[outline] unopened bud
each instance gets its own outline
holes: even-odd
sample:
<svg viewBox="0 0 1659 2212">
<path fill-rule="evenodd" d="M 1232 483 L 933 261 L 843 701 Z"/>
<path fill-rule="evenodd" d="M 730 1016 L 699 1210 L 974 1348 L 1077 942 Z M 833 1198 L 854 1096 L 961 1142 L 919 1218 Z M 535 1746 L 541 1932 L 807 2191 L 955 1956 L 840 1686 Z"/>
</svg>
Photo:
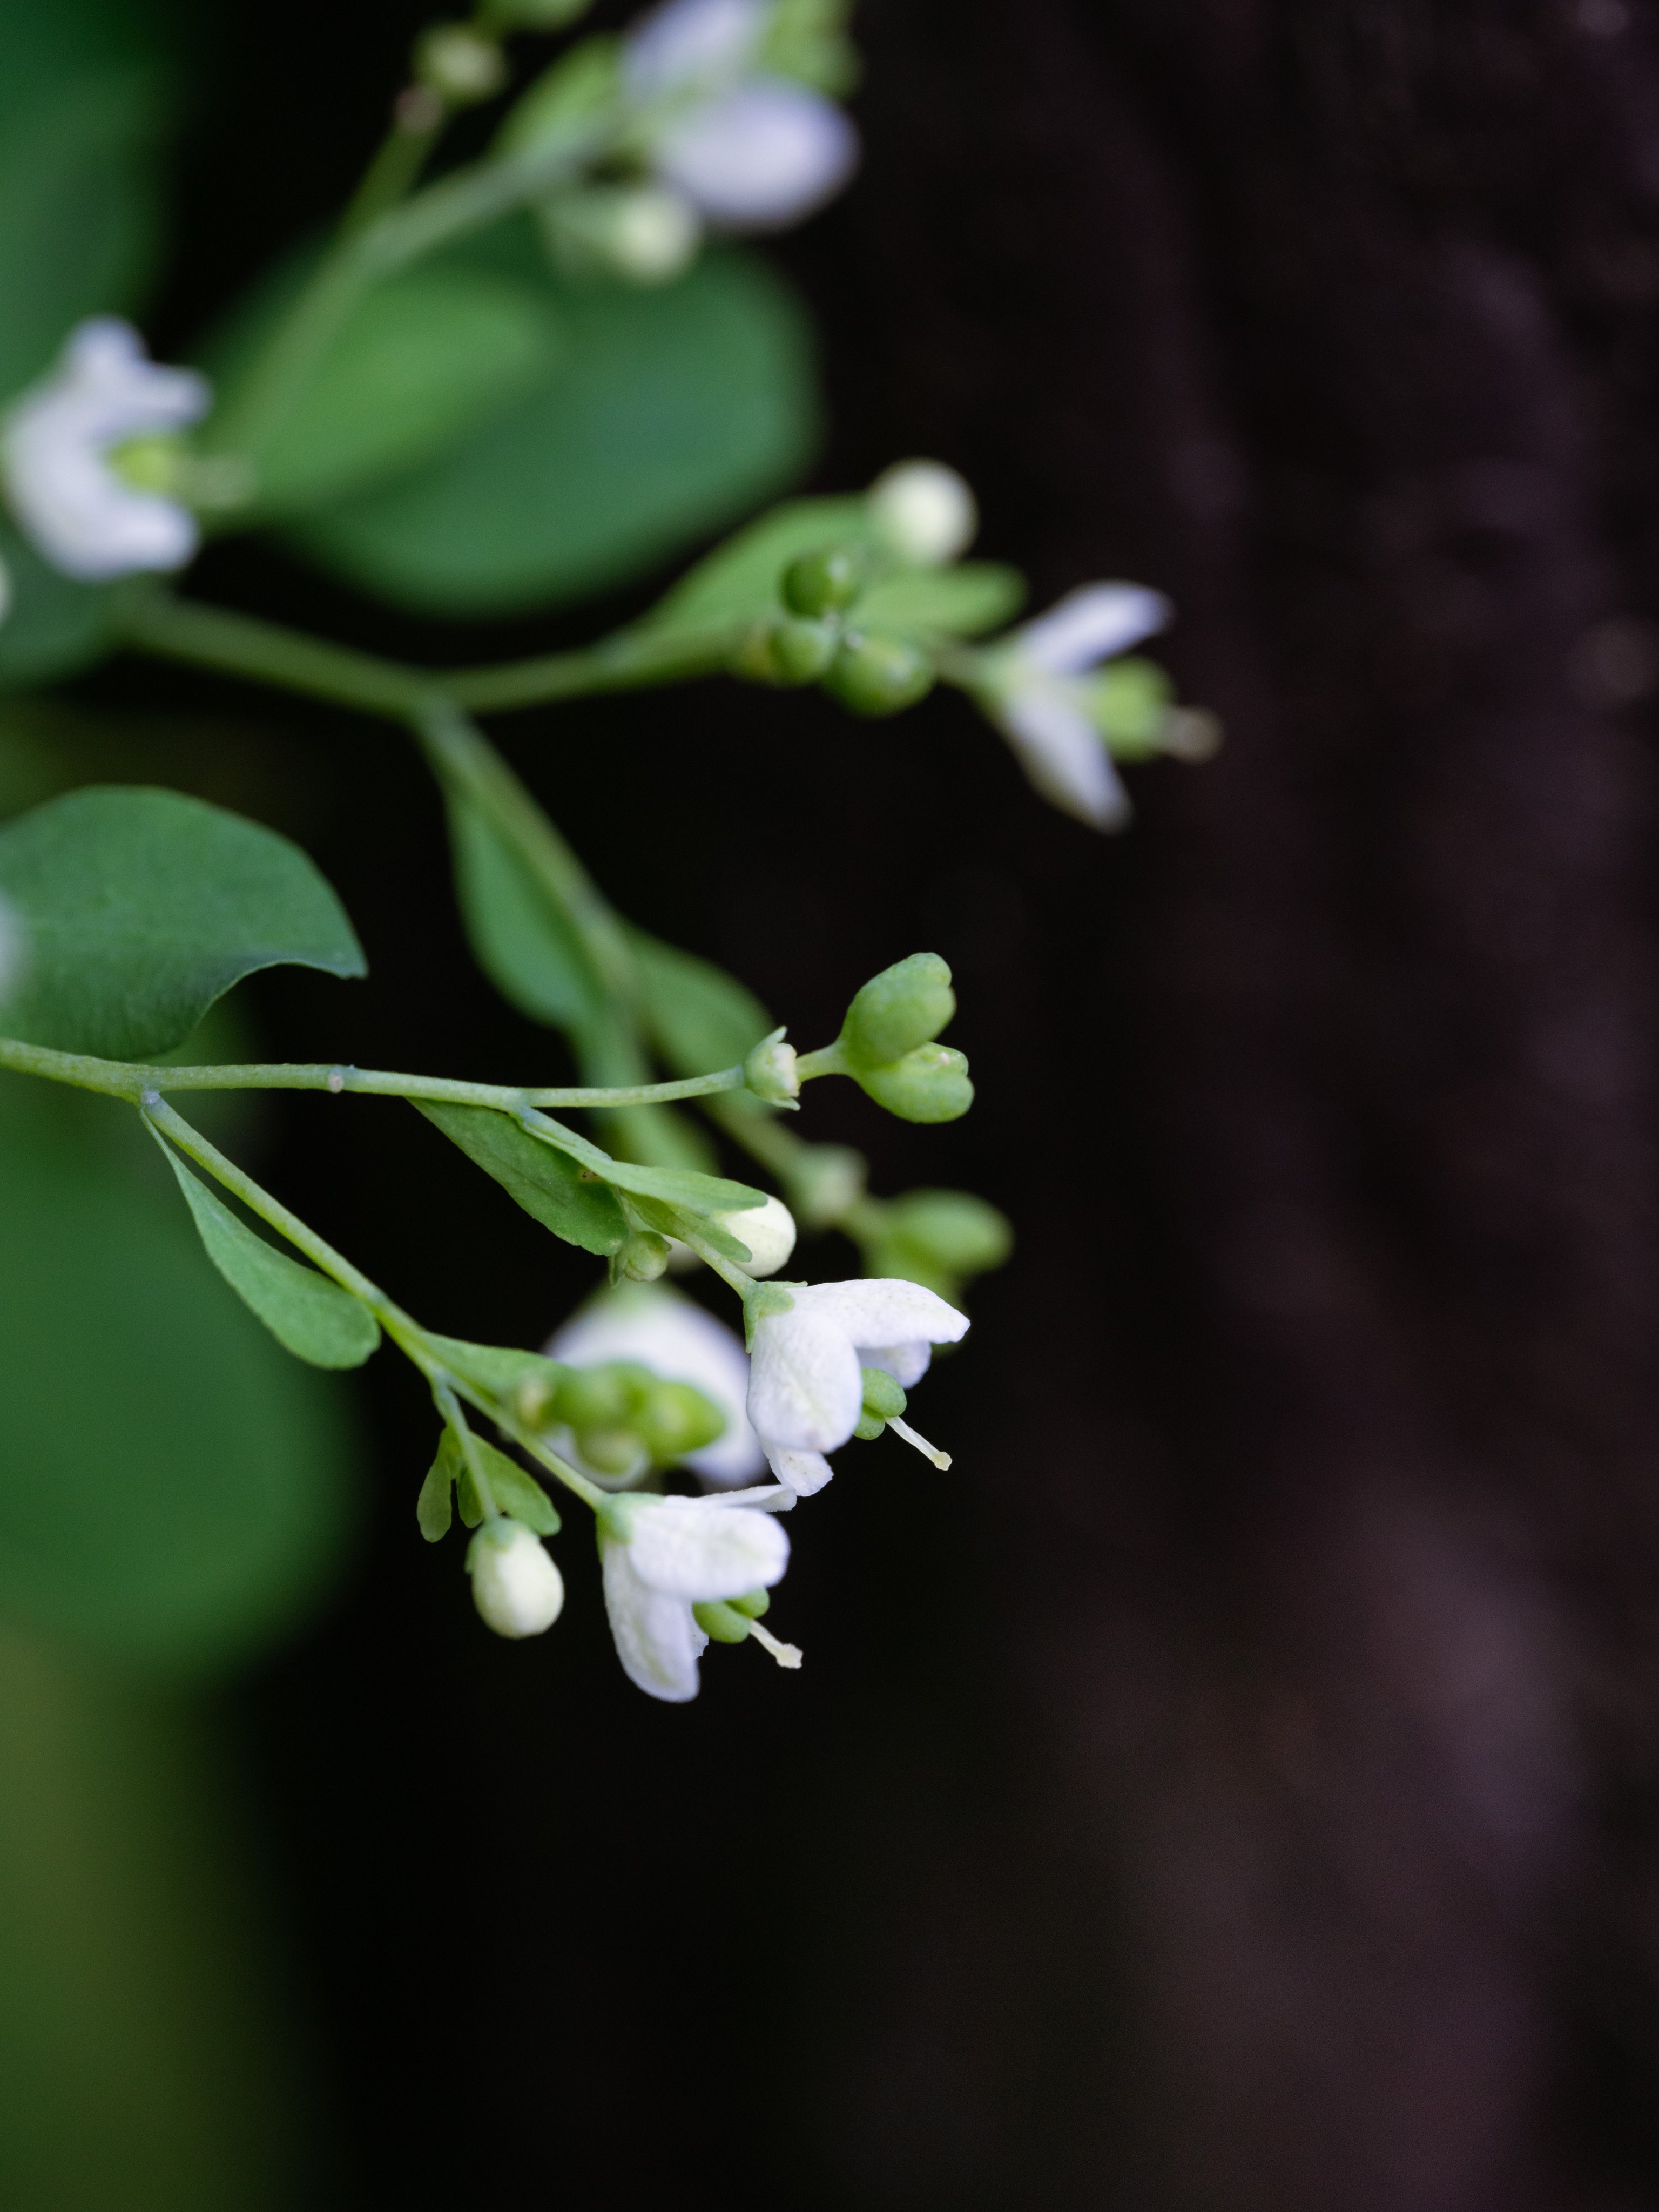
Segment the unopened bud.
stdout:
<svg viewBox="0 0 1659 2212">
<path fill-rule="evenodd" d="M 462 22 L 432 26 L 416 41 L 414 68 L 417 81 L 453 106 L 473 106 L 493 97 L 506 84 L 506 62 L 496 40 Z"/>
<path fill-rule="evenodd" d="M 918 702 L 933 687 L 936 675 L 931 660 L 914 645 L 899 638 L 849 633 L 836 653 L 824 680 L 826 689 L 853 713 L 876 718 L 898 713 Z"/>
<path fill-rule="evenodd" d="M 800 1086 L 795 1049 L 784 1042 L 786 1031 L 780 1028 L 752 1048 L 744 1063 L 744 1084 L 750 1091 L 770 1103 L 787 1105 L 799 1098 Z"/>
<path fill-rule="evenodd" d="M 958 1051 L 935 1043 L 921 1046 L 890 1065 L 854 1069 L 855 1079 L 869 1097 L 899 1118 L 918 1124 L 944 1123 L 962 1117 L 972 1104 L 974 1091 L 965 1057 Z"/>
<path fill-rule="evenodd" d="M 921 460 L 896 465 L 884 473 L 871 489 L 869 501 L 872 521 L 882 542 L 901 561 L 917 566 L 943 565 L 957 560 L 973 542 L 979 523 L 974 493 L 960 474 L 940 463 Z"/>
<path fill-rule="evenodd" d="M 806 553 L 788 564 L 780 582 L 783 601 L 796 615 L 815 618 L 845 610 L 857 599 L 864 583 L 864 566 L 855 550 L 833 547 Z"/>
<path fill-rule="evenodd" d="M 888 1203 L 883 1210 L 881 1243 L 905 1259 L 916 1261 L 952 1278 L 970 1277 L 1003 1266 L 1012 1250 L 1012 1231 L 1006 1217 L 998 1209 L 969 1193 L 916 1190 Z M 884 1267 L 875 1271 L 884 1275 L 890 1271 Z M 902 1266 L 890 1272 L 906 1273 Z"/>
<path fill-rule="evenodd" d="M 611 1260 L 612 1279 L 650 1282 L 658 1279 L 667 1269 L 671 1255 L 670 1241 L 654 1231 L 633 1231 Z"/>
<path fill-rule="evenodd" d="M 574 274 L 605 274 L 645 286 L 666 283 L 682 273 L 697 254 L 702 228 L 694 209 L 681 198 L 653 185 L 594 186 L 551 201 L 540 212 L 544 232 L 557 261 Z"/>
<path fill-rule="evenodd" d="M 793 689 L 817 681 L 828 670 L 838 641 L 834 630 L 817 622 L 786 617 L 755 625 L 744 640 L 732 662 L 733 672 L 748 679 Z"/>
<path fill-rule="evenodd" d="M 781 1200 L 769 1194 L 763 1206 L 721 1212 L 714 1217 L 717 1224 L 750 1249 L 750 1259 L 739 1264 L 746 1274 L 757 1279 L 773 1275 L 787 1262 L 794 1249 L 798 1234 L 794 1218 Z"/>
<path fill-rule="evenodd" d="M 689 1382 L 658 1382 L 636 1423 L 640 1440 L 653 1464 L 666 1468 L 716 1441 L 725 1431 L 727 1424 L 724 1413 L 709 1398 Z"/>
<path fill-rule="evenodd" d="M 934 1039 L 953 1018 L 957 1006 L 949 965 L 935 952 L 918 952 L 892 965 L 866 983 L 850 1003 L 841 1038 L 848 1057 L 856 1064 L 878 1066 L 896 1061 L 911 1050 Z"/>
<path fill-rule="evenodd" d="M 562 1578 L 549 1552 L 529 1528 L 508 1516 L 497 1516 L 481 1527 L 469 1547 L 465 1560 L 477 1611 L 488 1626 L 504 1638 L 519 1639 L 544 1632 L 558 1618 L 564 1599 Z"/>
<path fill-rule="evenodd" d="M 862 1195 L 866 1186 L 866 1166 L 862 1156 L 852 1148 L 834 1145 L 817 1145 L 801 1150 L 789 1169 L 789 1184 L 795 1212 L 809 1229 L 821 1229 L 839 1224 Z"/>
</svg>

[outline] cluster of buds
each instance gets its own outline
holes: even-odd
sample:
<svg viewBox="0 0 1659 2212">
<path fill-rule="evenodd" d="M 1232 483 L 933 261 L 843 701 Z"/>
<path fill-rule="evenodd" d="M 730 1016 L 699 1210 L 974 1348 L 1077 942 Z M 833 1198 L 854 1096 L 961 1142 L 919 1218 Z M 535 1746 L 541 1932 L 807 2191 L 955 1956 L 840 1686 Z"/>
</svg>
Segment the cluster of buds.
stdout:
<svg viewBox="0 0 1659 2212">
<path fill-rule="evenodd" d="M 974 1096 L 966 1059 L 959 1051 L 934 1042 L 957 1011 L 949 966 L 937 954 L 923 951 L 896 963 L 863 986 L 849 1006 L 841 1035 L 832 1045 L 798 1063 L 802 1077 L 834 1073 L 848 1074 L 878 1103 L 899 1118 L 920 1124 L 955 1121 L 968 1111 Z"/>
</svg>

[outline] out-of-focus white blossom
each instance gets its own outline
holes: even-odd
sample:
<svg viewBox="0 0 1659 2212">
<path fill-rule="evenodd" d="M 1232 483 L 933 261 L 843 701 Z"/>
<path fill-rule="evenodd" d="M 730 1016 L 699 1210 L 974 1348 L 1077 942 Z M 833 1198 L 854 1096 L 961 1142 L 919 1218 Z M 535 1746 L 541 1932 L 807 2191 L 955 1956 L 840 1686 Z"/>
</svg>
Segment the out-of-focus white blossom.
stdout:
<svg viewBox="0 0 1659 2212">
<path fill-rule="evenodd" d="M 880 1368 L 908 1389 L 926 1373 L 933 1344 L 958 1341 L 969 1328 L 969 1319 L 931 1291 L 907 1280 L 879 1279 L 787 1287 L 793 1304 L 787 1312 L 764 1315 L 755 1327 L 748 1404 L 750 1419 L 778 1481 L 801 1496 L 820 1490 L 833 1474 L 826 1455 L 849 1440 L 862 1413 L 862 1368 Z"/>
<path fill-rule="evenodd" d="M 686 1702 L 698 1693 L 698 1659 L 709 1639 L 694 1619 L 693 1605 L 737 1598 L 777 1583 L 787 1569 L 788 1535 L 769 1513 L 711 1497 L 698 1499 L 631 1496 L 609 1500 L 601 1516 L 600 1543 L 605 1606 L 621 1664 L 631 1680 L 649 1695 L 668 1702 Z"/>
<path fill-rule="evenodd" d="M 199 542 L 196 519 L 185 505 L 161 490 L 143 488 L 121 472 L 121 447 L 177 431 L 200 418 L 210 403 L 210 387 L 199 374 L 150 362 L 137 331 L 115 318 L 94 318 L 73 332 L 54 371 L 12 409 L 0 443 L 8 501 L 23 530 L 48 562 L 82 581 L 98 581 L 138 571 L 177 569 L 191 559 Z"/>
<path fill-rule="evenodd" d="M 832 197 L 850 178 L 860 157 L 857 133 L 841 107 L 806 85 L 764 70 L 760 54 L 769 15 L 769 0 L 666 0 L 633 30 L 623 51 L 623 85 L 631 103 L 651 118 L 651 161 L 658 176 L 706 221 L 729 230 L 761 231 L 785 227 L 803 218 Z"/>
<path fill-rule="evenodd" d="M 1048 613 L 1017 629 L 991 659 L 981 694 L 988 710 L 1005 733 L 1033 787 L 1053 804 L 1097 829 L 1121 827 L 1130 812 L 1127 798 L 1091 709 L 1085 678 L 1094 667 L 1163 628 L 1170 617 L 1170 605 L 1161 594 L 1139 586 L 1113 583 L 1085 586 L 1066 595 Z"/>
<path fill-rule="evenodd" d="M 971 489 L 957 471 L 938 462 L 918 460 L 894 465 L 877 480 L 869 495 L 872 519 L 878 534 L 890 550 L 908 563 L 924 566 L 942 565 L 956 561 L 972 543 L 978 528 L 977 507 Z"/>
</svg>

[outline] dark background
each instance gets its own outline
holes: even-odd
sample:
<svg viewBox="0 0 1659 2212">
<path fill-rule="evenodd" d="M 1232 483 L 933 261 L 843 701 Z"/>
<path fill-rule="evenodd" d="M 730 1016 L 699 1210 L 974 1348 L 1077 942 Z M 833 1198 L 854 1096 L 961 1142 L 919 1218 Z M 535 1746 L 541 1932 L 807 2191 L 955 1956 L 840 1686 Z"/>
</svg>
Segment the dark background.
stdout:
<svg viewBox="0 0 1659 2212">
<path fill-rule="evenodd" d="M 623 1680 L 573 1539 L 566 1620 L 532 1648 L 479 1633 L 453 1557 L 419 1544 L 411 1510 L 432 1433 L 414 1378 L 379 1362 L 366 1382 L 381 1507 L 343 1602 L 250 1691 L 257 1791 L 313 2058 L 319 2203 L 447 2207 L 491 2201 L 967 2212 L 1006 2206 L 1624 2212 L 1659 2195 L 1656 1659 L 1654 928 L 1650 702 L 1659 668 L 1659 8 L 1629 0 L 867 0 L 866 169 L 848 199 L 781 251 L 822 320 L 834 430 L 819 480 L 839 489 L 912 452 L 949 459 L 981 494 L 986 552 L 1026 565 L 1041 600 L 1084 577 L 1133 575 L 1178 601 L 1169 665 L 1229 731 L 1214 764 L 1136 772 L 1137 827 L 1109 843 L 1040 806 L 990 732 L 951 697 L 887 725 L 729 686 L 521 717 L 507 747 L 627 911 L 742 973 L 805 1045 L 828 1036 L 864 975 L 924 944 L 953 963 L 981 1103 L 950 1131 L 903 1129 L 842 1085 L 811 1093 L 806 1130 L 866 1146 L 884 1192 L 924 1182 L 983 1189 L 1016 1220 L 1018 1258 L 975 1292 L 971 1345 L 926 1386 L 921 1423 L 958 1455 L 942 1479 L 890 1441 L 855 1448 L 806 1513 L 775 1620 L 809 1654 L 799 1677 L 716 1650 L 695 1708 L 654 1707 Z M 307 836 L 357 919 L 376 971 L 367 992 L 270 979 L 257 1003 L 273 1052 L 556 1079 L 560 1054 L 476 978 L 453 917 L 436 799 L 395 734 L 181 677 L 123 669 L 103 693 L 252 720 L 306 767 Z M 155 336 L 163 358 L 270 253 L 338 200 L 378 129 L 418 9 L 293 1 L 222 10 L 183 182 L 185 241 Z M 589 1279 L 411 1115 L 308 1099 L 283 1108 L 271 1183 L 436 1327 L 537 1341 Z M 581 623 L 453 636 L 366 612 L 266 555 L 224 550 L 202 573 L 204 592 L 370 643 L 454 659 L 580 633 Z"/>
</svg>

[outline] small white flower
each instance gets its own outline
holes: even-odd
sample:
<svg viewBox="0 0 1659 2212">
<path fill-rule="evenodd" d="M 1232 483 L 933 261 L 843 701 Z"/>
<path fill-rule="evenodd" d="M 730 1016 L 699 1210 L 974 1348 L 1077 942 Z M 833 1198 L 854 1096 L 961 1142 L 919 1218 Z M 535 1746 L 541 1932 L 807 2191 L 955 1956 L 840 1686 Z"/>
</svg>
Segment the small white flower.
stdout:
<svg viewBox="0 0 1659 2212">
<path fill-rule="evenodd" d="M 957 471 L 938 462 L 920 460 L 894 465 L 876 481 L 869 494 L 872 519 L 878 534 L 902 561 L 921 566 L 944 565 L 957 560 L 972 543 L 978 528 L 977 508 L 971 489 Z"/>
<path fill-rule="evenodd" d="M 666 1381 L 688 1383 L 702 1392 L 726 1417 L 726 1430 L 713 1443 L 690 1455 L 684 1463 L 709 1485 L 722 1487 L 752 1481 L 767 1462 L 744 1408 L 749 1384 L 749 1362 L 738 1337 L 700 1306 L 665 1285 L 620 1284 L 590 1300 L 546 1345 L 547 1356 L 566 1364 L 586 1367 L 614 1360 L 639 1362 Z"/>
<path fill-rule="evenodd" d="M 666 0 L 631 33 L 624 51 L 624 85 L 635 106 L 655 115 L 651 157 L 657 175 L 703 218 L 726 229 L 750 231 L 783 228 L 810 214 L 842 188 L 856 167 L 860 149 L 854 128 L 839 106 L 807 86 L 757 66 L 770 11 L 766 0 Z"/>
<path fill-rule="evenodd" d="M 848 1441 L 861 1415 L 863 1397 L 862 1368 L 881 1368 L 908 1390 L 927 1370 L 933 1344 L 959 1341 L 969 1325 L 967 1318 L 933 1291 L 907 1280 L 878 1279 L 789 1287 L 790 1310 L 763 1316 L 755 1328 L 748 1404 L 750 1419 L 779 1481 L 799 1495 L 810 1495 L 827 1484 L 833 1472 L 825 1455 Z"/>
<path fill-rule="evenodd" d="M 983 692 L 986 706 L 1011 743 L 1033 787 L 1055 805 L 1102 830 L 1121 826 L 1129 815 L 1128 799 L 1092 716 L 1081 677 L 1165 625 L 1172 610 L 1158 592 L 1125 583 L 1083 586 L 1065 597 L 1048 613 L 1016 630 L 995 657 Z"/>
<path fill-rule="evenodd" d="M 474 1600 L 480 1616 L 495 1633 L 516 1640 L 544 1632 L 560 1615 L 565 1595 L 562 1576 L 548 1551 L 531 1528 L 505 1516 L 487 1521 L 474 1537 L 467 1553 L 467 1570 L 471 1577 Z"/>
<path fill-rule="evenodd" d="M 619 1658 L 630 1680 L 648 1694 L 668 1702 L 686 1702 L 698 1693 L 698 1658 L 709 1639 L 693 1618 L 694 1604 L 738 1598 L 777 1583 L 786 1570 L 789 1548 L 787 1534 L 770 1514 L 714 1497 L 697 1499 L 632 1496 L 611 1499 L 603 1510 L 599 1529 L 605 1600 Z M 780 1645 L 783 1663 L 799 1663 L 791 1647 Z"/>
<path fill-rule="evenodd" d="M 74 331 L 53 373 L 13 408 L 3 435 L 4 473 L 9 501 L 26 533 L 48 561 L 70 576 L 93 582 L 139 571 L 178 569 L 195 554 L 199 535 L 194 515 L 176 499 L 137 487 L 123 477 L 111 457 L 128 442 L 177 430 L 198 419 L 210 404 L 210 386 L 196 373 L 150 363 L 137 331 L 119 319 L 95 317 Z"/>
</svg>

